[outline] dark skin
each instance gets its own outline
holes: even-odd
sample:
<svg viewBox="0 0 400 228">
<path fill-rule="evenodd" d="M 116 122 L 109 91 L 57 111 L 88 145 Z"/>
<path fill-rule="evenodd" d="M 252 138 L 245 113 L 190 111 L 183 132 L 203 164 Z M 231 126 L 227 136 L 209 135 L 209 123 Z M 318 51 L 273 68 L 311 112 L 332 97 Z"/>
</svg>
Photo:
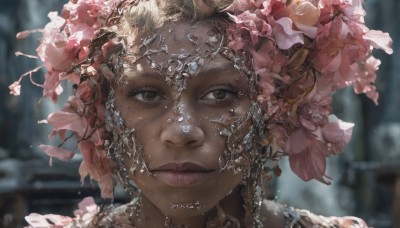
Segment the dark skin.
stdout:
<svg viewBox="0 0 400 228">
<path fill-rule="evenodd" d="M 197 75 L 185 78 L 186 82 L 184 89 L 167 83 L 164 75 L 151 67 L 147 61 L 143 59 L 132 65 L 122 78 L 123 84 L 114 84 L 116 110 L 120 113 L 128 129 L 135 129 L 135 136 L 142 149 L 147 170 L 131 172 L 128 178 L 134 181 L 140 191 L 143 205 L 138 217 L 134 216 L 127 218 L 136 227 L 163 227 L 167 216 L 177 227 L 205 227 L 209 218 L 216 214 L 218 204 L 225 213 L 233 217 L 239 222 L 241 227 L 246 227 L 245 215 L 244 200 L 241 192 L 247 187 L 241 184 L 244 178 L 244 172 L 249 166 L 247 151 L 242 151 L 243 158 L 237 165 L 242 168 L 242 173 L 231 169 L 220 170 L 227 161 L 223 159 L 226 148 L 226 136 L 221 135 L 221 131 L 240 118 L 247 115 L 252 102 L 248 78 L 234 67 L 234 63 L 217 53 Z M 204 43 L 211 26 L 206 23 L 201 23 L 194 28 L 188 21 L 172 22 L 159 31 L 165 36 L 169 54 L 188 52 L 198 47 L 188 40 L 186 35 L 189 30 L 199 38 L 198 43 Z M 285 227 L 284 206 L 275 202 L 264 200 L 261 206 L 260 219 L 264 227 Z M 316 226 L 329 227 L 332 220 L 306 212 L 299 222 L 306 227 Z M 155 63 L 165 61 L 171 57 L 163 52 L 150 56 Z M 242 138 L 247 133 L 251 124 L 249 120 L 237 134 Z M 128 170 L 134 162 L 125 155 L 123 163 Z M 171 27 L 175 28 L 173 34 L 169 31 Z M 126 213 L 117 216 L 125 217 Z M 189 169 L 184 164 L 190 164 Z"/>
<path fill-rule="evenodd" d="M 134 65 L 125 74 L 123 79 L 126 83 L 121 86 L 115 85 L 116 110 L 120 112 L 128 128 L 135 128 L 137 141 L 143 146 L 143 154 L 150 173 L 144 172 L 138 172 L 130 175 L 141 191 L 143 198 L 143 208 L 148 219 L 141 220 L 138 226 L 156 227 L 165 223 L 165 214 L 172 219 L 173 223 L 193 227 L 204 227 L 209 215 L 214 212 L 217 204 L 221 204 L 225 212 L 235 217 L 243 224 L 244 211 L 242 198 L 239 189 L 239 184 L 243 179 L 243 173 L 235 173 L 230 169 L 221 171 L 221 158 L 224 154 L 226 137 L 220 135 L 220 131 L 239 117 L 246 115 L 251 103 L 249 96 L 248 80 L 245 76 L 235 69 L 232 62 L 221 55 L 217 53 L 196 76 L 187 78 L 185 87 L 180 94 L 179 89 L 166 83 L 165 77 L 150 67 L 148 63 L 143 59 Z M 175 27 L 173 34 L 168 33 L 168 28 L 162 29 L 160 33 L 166 37 L 169 53 L 178 53 L 183 49 L 188 52 L 196 47 L 187 38 L 186 33 L 192 28 L 190 23 L 186 21 L 171 23 Z M 188 164 L 199 166 L 185 171 L 192 174 L 171 174 L 170 170 L 164 170 L 164 166 L 170 164 Z M 202 23 L 193 30 L 193 34 L 199 38 L 199 43 L 204 43 L 208 38 L 207 33 L 210 29 L 210 25 Z M 159 53 L 151 56 L 152 60 L 159 62 L 164 61 L 170 57 L 164 53 Z M 197 202 L 201 205 L 199 209 L 189 209 L 184 205 L 191 205 Z M 124 162 L 127 168 L 131 167 L 131 162 L 127 157 Z M 179 208 L 172 208 L 170 203 L 177 204 Z"/>
</svg>

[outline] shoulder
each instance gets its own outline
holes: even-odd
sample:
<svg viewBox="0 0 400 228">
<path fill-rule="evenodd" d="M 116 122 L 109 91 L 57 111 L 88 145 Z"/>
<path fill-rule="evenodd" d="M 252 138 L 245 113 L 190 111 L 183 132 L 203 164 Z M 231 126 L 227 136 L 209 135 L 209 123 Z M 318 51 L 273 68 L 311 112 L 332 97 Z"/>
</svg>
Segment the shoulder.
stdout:
<svg viewBox="0 0 400 228">
<path fill-rule="evenodd" d="M 327 217 L 315 214 L 307 210 L 302 209 L 298 209 L 272 201 L 268 200 L 264 200 L 263 205 L 261 211 L 261 221 L 264 227 L 283 227 L 281 228 L 290 227 L 298 228 L 304 227 L 327 228 L 368 228 L 365 222 L 361 219 L 354 217 L 349 216 L 343 217 Z"/>
</svg>

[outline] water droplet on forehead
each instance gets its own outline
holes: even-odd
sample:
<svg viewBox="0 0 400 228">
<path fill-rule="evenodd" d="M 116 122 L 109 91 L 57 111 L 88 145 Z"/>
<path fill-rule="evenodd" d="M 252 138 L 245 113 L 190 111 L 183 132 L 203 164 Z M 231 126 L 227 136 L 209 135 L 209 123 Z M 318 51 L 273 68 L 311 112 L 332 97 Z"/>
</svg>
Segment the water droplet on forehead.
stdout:
<svg viewBox="0 0 400 228">
<path fill-rule="evenodd" d="M 218 42 L 218 38 L 217 35 L 213 34 L 209 36 L 209 42 L 214 43 Z"/>
<path fill-rule="evenodd" d="M 198 69 L 198 63 L 194 61 L 190 62 L 188 65 L 189 69 L 189 73 L 191 74 L 195 73 Z"/>
</svg>

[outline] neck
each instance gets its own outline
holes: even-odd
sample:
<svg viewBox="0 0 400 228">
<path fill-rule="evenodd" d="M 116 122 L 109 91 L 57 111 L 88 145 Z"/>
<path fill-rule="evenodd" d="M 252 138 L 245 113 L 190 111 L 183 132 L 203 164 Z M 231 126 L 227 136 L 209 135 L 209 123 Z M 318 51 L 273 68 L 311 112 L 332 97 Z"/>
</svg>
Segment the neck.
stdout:
<svg viewBox="0 0 400 228">
<path fill-rule="evenodd" d="M 169 217 L 167 216 L 161 211 L 150 201 L 144 196 L 142 196 L 142 214 L 140 220 L 134 222 L 137 227 L 163 227 L 195 228 L 199 228 L 206 227 L 207 222 L 211 220 L 214 225 L 214 220 L 218 227 L 218 219 L 211 219 L 216 217 L 218 209 L 217 210 L 217 205 L 212 208 L 206 212 L 195 216 L 185 216 L 177 217 L 179 216 Z M 241 187 L 239 186 L 233 190 L 233 192 L 219 202 L 220 209 L 227 215 L 231 216 L 238 220 L 242 227 L 244 223 L 244 215 L 243 200 L 241 196 Z"/>
</svg>

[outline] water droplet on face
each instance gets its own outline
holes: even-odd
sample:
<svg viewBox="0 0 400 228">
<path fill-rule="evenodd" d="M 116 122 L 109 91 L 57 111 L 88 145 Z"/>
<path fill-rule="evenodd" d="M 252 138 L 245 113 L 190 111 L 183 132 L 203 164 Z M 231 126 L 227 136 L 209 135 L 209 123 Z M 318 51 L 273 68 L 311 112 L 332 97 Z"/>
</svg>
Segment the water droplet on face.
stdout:
<svg viewBox="0 0 400 228">
<path fill-rule="evenodd" d="M 167 123 L 169 124 L 173 123 L 173 120 L 169 118 L 168 120 L 167 118 Z"/>
<path fill-rule="evenodd" d="M 183 125 L 181 129 L 182 131 L 182 132 L 187 134 L 188 133 L 189 133 L 192 127 L 190 126 L 192 125 L 184 125 L 184 127 Z"/>
<path fill-rule="evenodd" d="M 178 122 L 182 122 L 183 121 L 183 117 L 182 116 L 178 118 Z"/>
<path fill-rule="evenodd" d="M 198 63 L 193 61 L 194 62 L 190 62 L 188 65 L 189 71 L 190 74 L 194 74 L 198 69 Z"/>
<path fill-rule="evenodd" d="M 219 134 L 222 136 L 230 136 L 232 134 L 229 130 L 225 128 L 224 130 L 223 128 L 222 132 L 221 130 Z"/>
<path fill-rule="evenodd" d="M 218 38 L 217 35 L 213 34 L 209 36 L 209 41 L 210 43 L 214 43 L 218 42 Z"/>
</svg>

